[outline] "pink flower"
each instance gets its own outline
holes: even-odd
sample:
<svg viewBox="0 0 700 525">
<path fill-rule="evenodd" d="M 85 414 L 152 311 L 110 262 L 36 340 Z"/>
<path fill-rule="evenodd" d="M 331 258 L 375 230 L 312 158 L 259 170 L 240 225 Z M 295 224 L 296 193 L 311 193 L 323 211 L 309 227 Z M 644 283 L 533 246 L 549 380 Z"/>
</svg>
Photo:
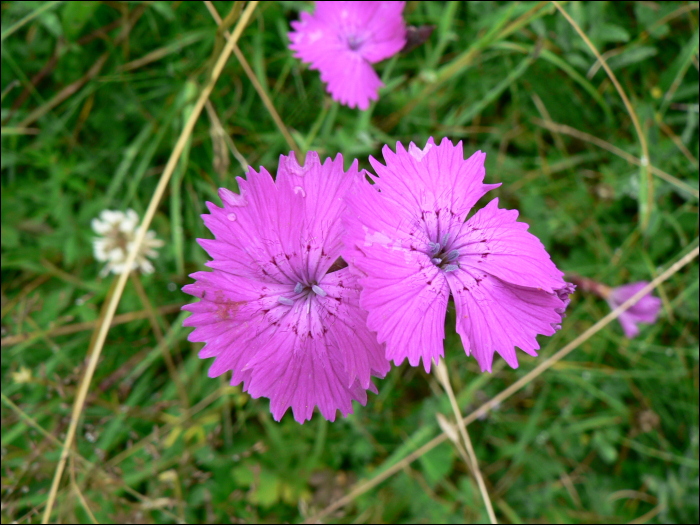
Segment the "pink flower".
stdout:
<svg viewBox="0 0 700 525">
<path fill-rule="evenodd" d="M 340 255 L 342 227 L 340 218 L 345 209 L 342 197 L 353 181 L 359 177 L 356 160 L 348 172 L 344 173 L 342 155 L 321 164 L 316 152 L 309 152 L 302 168 L 292 152 L 288 158 L 281 155 L 276 182 L 263 167 L 258 174 L 251 167 L 246 180 L 239 179 L 240 195 L 223 188 L 219 190 L 224 208 L 207 203 L 211 215 L 203 215 L 204 222 L 215 236 L 215 240 L 199 239 L 200 244 L 214 260 L 206 264 L 215 270 L 191 274 L 196 281 L 182 290 L 202 300 L 182 308 L 193 313 L 184 324 L 196 327 L 189 340 L 207 343 L 200 353 L 201 358 L 216 357 L 209 371 L 210 378 L 232 370 L 232 384 L 244 383 L 244 389 L 253 397 L 269 397 L 273 417 L 279 421 L 290 406 L 299 424 L 310 418 L 316 405 L 325 419 L 334 421 L 337 409 L 345 416 L 352 412 L 352 399 L 366 404 L 366 389 L 377 392 L 369 376 L 383 377 L 390 368 L 382 347 L 366 326 L 366 313 L 359 308 L 359 284 L 347 267 L 336 271 L 331 268 Z"/>
<path fill-rule="evenodd" d="M 405 2 L 353 1 L 318 1 L 314 15 L 302 11 L 300 21 L 292 22 L 293 31 L 289 33 L 290 47 L 298 58 L 311 64 L 310 68 L 320 71 L 322 81 L 327 83 L 327 90 L 335 100 L 352 108 L 357 106 L 362 110 L 369 108 L 369 100 L 378 100 L 378 89 L 383 85 L 371 65 L 392 56 L 402 49 L 405 44 L 405 26 L 402 15 Z"/>
<path fill-rule="evenodd" d="M 443 356 L 444 323 L 450 292 L 456 305 L 457 328 L 467 354 L 473 353 L 482 370 L 490 371 L 494 352 L 498 352 L 512 368 L 518 367 L 515 346 L 536 357 L 537 334 L 552 335 L 558 328 L 574 287 L 562 279 L 563 273 L 556 268 L 540 241 L 527 231 L 528 225 L 517 221 L 518 211 L 498 209 L 496 198 L 465 222 L 468 213 L 479 198 L 498 185 L 483 185 L 485 155 L 479 151 L 464 161 L 461 141 L 456 147 L 447 138 L 437 147 L 431 137 L 423 151 L 411 143 L 408 151 L 398 142 L 396 154 L 386 145 L 383 150 L 386 167 L 370 156 L 370 161 L 378 176 L 371 176 L 374 186 L 361 179 L 347 192 L 348 211 L 344 219 L 347 231 L 345 258 L 360 276 L 362 288 L 360 305 L 369 312 L 368 325 L 386 345 L 386 356 L 398 365 L 407 357 L 411 366 L 417 366 L 422 358 L 426 371 L 430 371 L 431 361 Z"/>
<path fill-rule="evenodd" d="M 639 333 L 638 323 L 652 324 L 655 323 L 661 306 L 661 300 L 651 294 L 647 294 L 640 299 L 636 304 L 621 314 L 618 319 L 627 338 L 635 338 Z M 605 298 L 611 309 L 615 309 L 633 296 L 649 283 L 645 281 L 621 286 L 611 289 Z"/>
</svg>

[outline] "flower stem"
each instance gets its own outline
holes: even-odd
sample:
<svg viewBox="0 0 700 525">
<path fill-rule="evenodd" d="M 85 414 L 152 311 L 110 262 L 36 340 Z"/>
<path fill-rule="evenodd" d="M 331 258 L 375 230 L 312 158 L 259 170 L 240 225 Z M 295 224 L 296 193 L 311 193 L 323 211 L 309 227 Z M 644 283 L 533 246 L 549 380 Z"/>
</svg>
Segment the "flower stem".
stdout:
<svg viewBox="0 0 700 525">
<path fill-rule="evenodd" d="M 497 522 L 491 502 L 479 468 L 476 456 L 460 410 L 457 403 L 450 381 L 444 358 L 436 365 L 436 375 L 446 392 L 450 401 L 455 417 L 457 421 L 459 430 L 465 445 L 468 456 L 471 463 L 470 468 L 476 480 L 489 517 L 490 523 L 496 524 Z"/>
</svg>

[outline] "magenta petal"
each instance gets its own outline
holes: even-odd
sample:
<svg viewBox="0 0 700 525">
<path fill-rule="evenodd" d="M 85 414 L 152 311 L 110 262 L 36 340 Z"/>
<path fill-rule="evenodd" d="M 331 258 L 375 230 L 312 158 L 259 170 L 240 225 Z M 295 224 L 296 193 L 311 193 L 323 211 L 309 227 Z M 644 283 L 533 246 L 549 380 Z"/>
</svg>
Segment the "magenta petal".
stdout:
<svg viewBox="0 0 700 525">
<path fill-rule="evenodd" d="M 357 326 L 367 326 L 367 312 L 360 308 L 359 299 L 360 288 L 357 277 L 346 268 L 326 275 L 320 285 L 327 295 L 319 300 L 319 306 L 325 313 L 327 331 L 326 336 L 330 346 L 336 349 L 343 358 L 344 367 L 350 378 L 356 378 L 362 388 L 371 388 L 371 376 L 384 377 L 391 367 L 385 356 L 385 348 L 377 342 L 377 335 L 367 330 L 357 330 Z"/>
<path fill-rule="evenodd" d="M 553 335 L 561 320 L 561 316 L 556 310 L 566 304 L 554 293 L 550 294 L 543 291 L 516 287 L 486 274 L 478 274 L 467 271 L 459 271 L 449 275 L 448 280 L 455 300 L 457 321 L 457 331 L 460 335 L 467 355 L 472 353 L 483 371 L 490 371 L 494 353 L 499 353 L 513 369 L 519 366 L 514 346 L 518 347 L 529 355 L 536 356 L 539 348 L 536 338 L 538 334 Z"/>
<path fill-rule="evenodd" d="M 361 110 L 367 110 L 371 100 L 378 101 L 378 92 L 383 84 L 374 70 L 368 62 L 356 55 L 351 55 L 339 61 L 332 61 L 321 75 L 321 79 L 328 84 L 327 88 L 333 99 L 342 104 L 352 108 L 357 107 Z"/>
<path fill-rule="evenodd" d="M 378 341 L 386 344 L 386 358 L 398 365 L 407 357 L 411 366 L 417 366 L 422 358 L 426 371 L 430 371 L 431 361 L 443 356 L 444 325 L 449 289 L 445 278 L 430 262 L 429 258 L 420 252 L 408 252 L 374 244 L 364 252 L 364 256 L 351 258 L 355 271 L 367 276 L 359 280 L 362 287 L 360 305 L 369 312 L 367 322 L 369 329 L 376 332 Z M 364 251 L 361 246 L 359 253 Z"/>
<path fill-rule="evenodd" d="M 408 356 L 410 365 L 416 366 L 422 358 L 427 371 L 431 360 L 443 355 L 444 322 L 450 290 L 455 299 L 458 331 L 462 338 L 467 354 L 473 353 L 483 370 L 491 370 L 493 355 L 497 351 L 512 367 L 518 367 L 515 346 L 532 355 L 536 355 L 538 334 L 551 335 L 559 328 L 574 287 L 565 282 L 539 240 L 527 231 L 527 224 L 516 222 L 517 212 L 498 209 L 496 199 L 465 223 L 469 211 L 479 198 L 498 185 L 484 185 L 484 153 L 478 152 L 464 160 L 461 142 L 455 146 L 445 138 L 438 147 L 431 137 L 422 149 L 411 143 L 408 150 L 398 142 L 395 153 L 387 145 L 383 149 L 385 165 L 370 157 L 370 162 L 378 174 L 371 177 L 375 184 L 359 179 L 346 194 L 348 210 L 343 220 L 346 228 L 344 258 L 361 279 L 360 305 L 368 311 L 368 326 L 386 346 L 386 357 L 398 363 Z"/>
<path fill-rule="evenodd" d="M 539 239 L 527 231 L 529 225 L 517 221 L 518 211 L 498 209 L 498 198 L 490 202 L 465 223 L 451 249 L 458 250 L 460 254 L 458 259 L 461 266 L 467 266 L 478 272 L 486 272 L 507 282 L 519 286 L 542 289 L 550 293 L 564 287 L 563 273 L 556 268 Z"/>
<path fill-rule="evenodd" d="M 193 273 L 195 282 L 184 287 L 183 291 L 200 299 L 182 308 L 193 313 L 183 324 L 196 327 L 189 337 L 191 341 L 206 343 L 200 354 L 201 358 L 216 358 L 209 371 L 211 377 L 232 371 L 232 385 L 244 381 L 244 388 L 255 397 L 270 397 L 272 414 L 278 420 L 290 406 L 297 421 L 302 422 L 310 418 L 316 405 L 324 417 L 334 421 L 338 409 L 344 416 L 352 412 L 352 400 L 366 403 L 366 390 L 376 391 L 370 376 L 383 377 L 390 368 L 383 349 L 366 325 L 366 313 L 360 309 L 358 279 L 347 269 L 327 274 L 342 249 L 342 216 L 345 209 L 344 194 L 359 177 L 356 161 L 348 172 L 344 172 L 342 156 L 322 162 L 315 152 L 309 152 L 303 167 L 293 155 L 281 157 L 276 181 L 263 169 L 257 172 L 251 168 L 245 181 L 239 178 L 240 196 L 226 189 L 219 190 L 224 208 L 208 204 L 211 214 L 204 216 L 205 223 L 217 238 L 199 240 L 213 260 L 207 264 L 214 271 Z"/>
<path fill-rule="evenodd" d="M 641 298 L 637 303 L 621 314 L 618 319 L 627 338 L 635 338 L 639 333 L 638 323 L 651 324 L 656 322 L 661 306 L 661 300 L 650 293 Z M 616 287 L 612 289 L 607 300 L 611 309 L 615 309 L 632 297 L 650 283 L 644 281 Z"/>
<path fill-rule="evenodd" d="M 405 46 L 405 26 L 402 16 L 404 2 L 349 1 L 345 2 L 317 2 L 314 14 L 301 13 L 299 21 L 292 22 L 293 31 L 289 33 L 290 47 L 298 58 L 310 64 L 310 68 L 320 71 L 322 81 L 328 83 L 327 88 L 334 100 L 353 108 L 368 109 L 370 100 L 378 99 L 378 89 L 383 85 L 370 64 L 391 57 Z"/>
<path fill-rule="evenodd" d="M 260 349 L 249 365 L 251 369 L 251 377 L 248 392 L 254 398 L 263 396 L 270 398 L 271 411 L 275 420 L 279 421 L 290 406 L 292 408 L 295 420 L 300 423 L 310 419 L 316 405 L 324 418 L 334 422 L 338 409 L 344 417 L 353 412 L 351 401 L 355 400 L 364 405 L 366 401 L 365 389 L 359 385 L 359 380 L 349 382 L 347 373 L 344 369 L 339 349 L 328 346 L 323 338 L 299 338 L 290 333 L 278 331 L 265 347 Z M 285 348 L 287 352 L 280 352 L 279 347 Z"/>
</svg>

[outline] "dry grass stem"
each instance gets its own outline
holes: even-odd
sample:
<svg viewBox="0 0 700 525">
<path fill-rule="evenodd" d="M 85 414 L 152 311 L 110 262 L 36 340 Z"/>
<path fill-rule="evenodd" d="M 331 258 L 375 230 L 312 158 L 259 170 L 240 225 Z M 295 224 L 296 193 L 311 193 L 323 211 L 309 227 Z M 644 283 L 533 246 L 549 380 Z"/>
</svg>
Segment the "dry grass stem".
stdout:
<svg viewBox="0 0 700 525">
<path fill-rule="evenodd" d="M 698 3 L 692 3 L 681 7 L 656 21 L 644 31 L 642 33 L 637 41 L 624 46 L 607 51 L 601 55 L 603 59 L 607 60 L 607 59 L 620 54 L 636 45 L 640 44 L 646 40 L 657 28 L 665 24 L 671 20 L 687 12 L 698 9 L 699 5 Z M 589 80 L 593 78 L 602 65 L 601 61 L 597 58 L 586 75 Z"/>
<path fill-rule="evenodd" d="M 665 122 L 658 117 L 657 123 L 662 131 L 669 137 L 683 154 L 694 166 L 697 169 L 699 165 L 697 160 L 692 154 L 682 141 Z"/>
<path fill-rule="evenodd" d="M 81 504 L 83 508 L 88 515 L 93 524 L 97 524 L 98 522 L 90 508 L 81 491 L 76 481 L 75 470 L 75 455 L 73 454 L 70 458 L 70 473 L 71 487 Z"/>
<path fill-rule="evenodd" d="M 696 246 L 693 250 L 681 257 L 665 271 L 628 300 L 612 311 L 530 372 L 474 411 L 462 420 L 466 426 L 505 400 L 555 364 L 610 323 L 635 304 L 642 298 L 694 260 L 698 255 L 700 249 Z M 361 495 L 375 487 L 411 463 L 449 438 L 442 433 L 403 459 L 369 480 L 360 483 L 345 496 L 337 500 L 315 515 L 308 519 L 303 523 L 316 523 L 337 510 L 347 505 Z"/>
<path fill-rule="evenodd" d="M 665 503 L 663 503 L 658 505 L 654 508 L 641 516 L 629 522 L 631 524 L 642 524 L 646 523 L 650 521 L 665 509 L 666 507 Z"/>
<path fill-rule="evenodd" d="M 558 2 L 553 0 L 554 5 L 581 37 L 600 62 L 605 71 L 618 92 L 633 122 L 639 141 L 642 155 L 640 166 L 647 181 L 647 188 L 646 203 L 644 203 L 641 226 L 643 230 L 647 227 L 649 220 L 650 214 L 654 201 L 654 196 L 653 179 L 649 170 L 650 158 L 646 138 L 639 121 L 638 117 L 625 92 L 615 76 L 612 70 L 594 45 L 580 27 L 560 5 Z"/>
<path fill-rule="evenodd" d="M 537 93 L 533 93 L 532 96 L 533 101 L 543 119 L 549 124 L 553 123 L 550 115 L 546 107 L 541 99 Z M 554 131 L 552 132 L 555 144 L 560 151 L 564 156 L 568 156 L 568 152 L 561 136 L 558 132 Z"/>
<path fill-rule="evenodd" d="M 70 334 L 93 329 L 98 325 L 99 320 L 81 322 L 55 328 L 28 333 L 6 336 L 0 340 L 0 347 L 10 346 L 45 336 L 53 337 Z M 140 311 L 127 313 L 114 316 L 110 326 L 111 327 L 129 322 L 148 318 L 149 314 L 145 309 Z M 157 308 L 156 311 L 162 315 L 176 312 L 181 309 L 182 304 L 178 303 Z"/>
<path fill-rule="evenodd" d="M 257 5 L 258 1 L 251 1 L 241 15 L 231 36 L 217 59 L 208 82 L 202 91 L 187 122 L 184 127 L 162 174 L 145 214 L 125 263 L 125 268 L 131 268 L 133 264 L 173 172 L 203 108 L 236 43 Z M 112 296 L 95 342 L 95 346 L 77 394 L 69 427 L 60 459 L 53 480 L 42 522 L 48 523 L 68 453 L 74 437 L 87 393 L 112 320 L 128 279 L 128 273 L 124 272 L 117 278 L 115 291 Z"/>
<path fill-rule="evenodd" d="M 491 501 L 487 490 L 479 467 L 477 458 L 458 405 L 450 381 L 449 376 L 444 357 L 435 368 L 436 375 L 445 390 L 447 394 L 457 422 L 460 433 L 464 442 L 471 466 L 471 470 L 476 480 L 489 517 L 490 523 L 496 524 L 497 522 Z"/>
<path fill-rule="evenodd" d="M 41 275 L 23 287 L 19 294 L 18 294 L 5 305 L 1 308 L 0 318 L 4 318 L 18 303 L 26 297 L 29 293 L 48 280 L 51 277 L 48 275 Z"/>
<path fill-rule="evenodd" d="M 229 389 L 228 385 L 218 389 L 210 394 L 196 405 L 185 411 L 178 419 L 167 423 L 161 427 L 157 427 L 157 432 L 161 435 L 163 435 L 177 425 L 182 425 L 199 412 L 227 393 Z M 134 444 L 129 448 L 116 455 L 107 462 L 109 466 L 114 467 L 118 465 L 123 461 L 144 447 L 145 445 L 153 440 L 153 435 L 149 435 Z"/>
<path fill-rule="evenodd" d="M 126 484 L 121 478 L 102 469 L 82 456 L 72 448 L 68 453 L 70 457 L 76 459 L 90 469 L 96 472 L 105 479 L 115 484 L 135 498 L 147 504 L 153 505 L 153 501 L 149 498 L 136 491 Z M 36 430 L 55 446 L 62 447 L 62 443 L 54 435 L 50 433 L 40 425 L 30 416 L 14 403 L 4 394 L 0 392 L 0 397 L 4 403 L 28 425 Z M 178 517 L 166 510 L 162 509 L 164 513 L 180 524 L 180 521 Z M 45 502 L 42 502 L 35 510 L 41 508 Z M 33 511 L 23 518 L 18 520 L 20 522 L 33 512 Z M 65 489 L 58 493 L 65 493 Z"/>
<path fill-rule="evenodd" d="M 284 138 L 288 145 L 295 153 L 297 160 L 301 162 L 302 158 L 300 149 L 287 129 L 269 97 L 260 83 L 255 74 L 237 45 L 234 44 L 233 51 L 261 99 Z M 223 21 L 211 1 L 204 1 L 205 5 L 219 27 Z M 227 30 L 223 33 L 227 40 L 231 38 Z"/>
<path fill-rule="evenodd" d="M 566 125 L 556 123 L 534 118 L 531 122 L 555 132 L 566 134 L 587 142 L 594 144 L 638 166 L 642 166 L 642 160 L 599 138 Z M 660 178 L 697 198 L 700 198 L 700 192 L 679 179 L 649 164 L 649 168 L 652 173 Z"/>
<path fill-rule="evenodd" d="M 105 51 L 90 68 L 84 76 L 70 84 L 57 93 L 53 98 L 34 110 L 23 120 L 16 127 L 23 128 L 28 127 L 81 89 L 85 84 L 98 75 L 109 58 L 111 51 Z M 116 46 L 126 40 L 131 30 L 146 9 L 146 5 L 139 5 L 134 9 L 133 13 L 124 25 L 121 32 L 114 41 L 113 45 Z"/>
<path fill-rule="evenodd" d="M 238 161 L 244 173 L 247 173 L 250 164 L 239 151 L 230 136 L 226 132 L 210 100 L 207 100 L 205 107 L 215 132 L 223 138 L 235 159 Z"/>
</svg>

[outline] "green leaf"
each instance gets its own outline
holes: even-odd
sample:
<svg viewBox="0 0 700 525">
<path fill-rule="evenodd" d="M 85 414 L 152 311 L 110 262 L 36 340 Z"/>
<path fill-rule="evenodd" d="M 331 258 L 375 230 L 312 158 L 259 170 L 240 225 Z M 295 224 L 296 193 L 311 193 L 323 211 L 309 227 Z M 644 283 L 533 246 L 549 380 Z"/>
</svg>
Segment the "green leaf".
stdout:
<svg viewBox="0 0 700 525">
<path fill-rule="evenodd" d="M 248 498 L 251 503 L 265 507 L 269 507 L 278 501 L 280 496 L 280 481 L 273 473 L 263 469 L 261 471 L 256 489 Z"/>
<path fill-rule="evenodd" d="M 658 51 L 654 46 L 642 46 L 627 50 L 620 54 L 609 59 L 608 64 L 611 69 L 615 70 L 626 67 L 633 64 L 641 62 L 646 59 L 657 55 Z"/>
<path fill-rule="evenodd" d="M 67 2 L 61 13 L 61 20 L 64 34 L 68 40 L 73 41 L 80 35 L 86 23 L 92 18 L 95 11 L 100 4 L 99 2 L 70 1 L 72 2 Z"/>
<path fill-rule="evenodd" d="M 617 450 L 611 442 L 607 440 L 607 439 L 603 432 L 596 431 L 591 442 L 591 443 L 605 463 L 612 464 L 617 460 L 618 454 Z"/>
<path fill-rule="evenodd" d="M 245 465 L 241 465 L 233 469 L 232 476 L 237 485 L 244 487 L 248 487 L 252 485 L 255 480 L 253 472 Z"/>
<path fill-rule="evenodd" d="M 426 480 L 430 486 L 434 486 L 437 482 L 441 480 L 451 472 L 454 459 L 454 455 L 453 446 L 449 443 L 445 442 L 433 449 L 429 452 L 421 456 L 420 460 Z"/>
<path fill-rule="evenodd" d="M 601 42 L 627 42 L 631 39 L 628 31 L 621 27 L 616 25 L 603 23 L 605 24 L 596 27 L 599 29 L 595 32 Z"/>
<path fill-rule="evenodd" d="M 58 38 L 58 37 L 62 36 L 63 30 L 60 20 L 56 13 L 52 12 L 43 12 L 38 18 L 39 21 L 49 33 L 53 36 Z"/>
</svg>

